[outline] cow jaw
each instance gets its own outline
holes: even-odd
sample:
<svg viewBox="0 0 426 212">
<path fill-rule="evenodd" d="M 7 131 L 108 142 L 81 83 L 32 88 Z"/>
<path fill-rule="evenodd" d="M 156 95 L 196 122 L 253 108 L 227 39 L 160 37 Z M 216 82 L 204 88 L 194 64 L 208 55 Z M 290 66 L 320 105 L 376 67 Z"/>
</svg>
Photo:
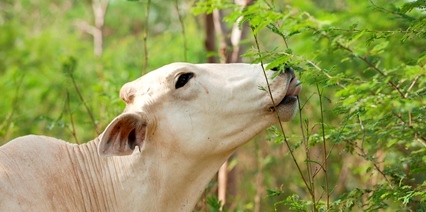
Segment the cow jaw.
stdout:
<svg viewBox="0 0 426 212">
<path fill-rule="evenodd" d="M 279 116 L 280 121 L 287 121 L 291 120 L 294 116 L 296 112 L 298 104 L 298 96 L 302 89 L 302 86 L 300 82 L 297 77 L 296 77 L 292 74 L 289 75 L 293 75 L 285 87 L 286 92 L 284 93 L 284 97 L 280 97 L 282 101 L 274 102 L 275 104 L 276 105 L 269 108 L 271 112 L 277 112 Z M 278 101 L 280 98 L 277 98 Z"/>
</svg>

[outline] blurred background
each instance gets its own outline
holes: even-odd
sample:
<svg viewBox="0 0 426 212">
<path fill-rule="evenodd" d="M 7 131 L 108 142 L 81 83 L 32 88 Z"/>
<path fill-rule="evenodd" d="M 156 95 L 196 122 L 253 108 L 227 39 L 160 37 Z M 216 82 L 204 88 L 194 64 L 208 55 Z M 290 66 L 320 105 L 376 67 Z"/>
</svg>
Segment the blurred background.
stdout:
<svg viewBox="0 0 426 212">
<path fill-rule="evenodd" d="M 179 61 L 192 63 L 223 62 L 271 63 L 270 67 L 285 64 L 292 66 L 303 83 L 303 91 L 300 97 L 300 111 L 293 121 L 283 124 L 283 129 L 276 125 L 258 136 L 234 155 L 227 165 L 228 177 L 225 208 L 221 208 L 217 195 L 219 185 L 216 176 L 207 188 L 195 211 L 418 211 L 426 211 L 426 128 L 425 91 L 426 77 L 426 17 L 424 1 L 393 0 L 389 1 L 328 0 L 196 1 L 177 0 L 173 1 L 69 0 L 47 1 L 23 0 L 3 0 L 0 4 L 0 145 L 26 134 L 47 135 L 80 144 L 91 140 L 100 134 L 109 122 L 123 111 L 125 104 L 119 99 L 119 91 L 122 85 L 166 64 Z"/>
</svg>

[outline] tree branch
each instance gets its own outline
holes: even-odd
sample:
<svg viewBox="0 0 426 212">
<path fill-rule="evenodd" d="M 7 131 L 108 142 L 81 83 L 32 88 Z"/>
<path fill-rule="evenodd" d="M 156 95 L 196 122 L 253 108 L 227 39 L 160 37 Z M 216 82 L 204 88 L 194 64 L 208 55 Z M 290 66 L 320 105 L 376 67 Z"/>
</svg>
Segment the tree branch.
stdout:
<svg viewBox="0 0 426 212">
<path fill-rule="evenodd" d="M 147 0 L 147 3 L 145 13 L 145 19 L 144 28 L 143 41 L 144 51 L 144 55 L 143 74 L 147 73 L 148 59 L 149 58 L 148 54 L 147 41 L 148 37 L 149 15 L 151 0 Z"/>
<path fill-rule="evenodd" d="M 184 21 L 179 9 L 179 0 L 176 0 L 175 2 L 175 6 L 179 21 L 180 25 L 181 25 L 182 33 L 183 45 L 183 49 L 184 61 L 186 62 L 188 61 L 187 56 L 187 48 L 186 35 Z"/>
<path fill-rule="evenodd" d="M 103 38 L 102 31 L 104 24 L 105 15 L 107 10 L 108 4 L 108 0 L 100 1 L 102 0 L 93 0 L 92 5 L 92 7 L 95 19 L 95 26 L 93 26 L 88 23 L 84 21 L 78 21 L 76 22 L 76 26 L 81 30 L 87 33 L 92 35 L 94 39 L 94 53 L 96 57 L 100 57 L 102 55 L 103 49 Z"/>
</svg>

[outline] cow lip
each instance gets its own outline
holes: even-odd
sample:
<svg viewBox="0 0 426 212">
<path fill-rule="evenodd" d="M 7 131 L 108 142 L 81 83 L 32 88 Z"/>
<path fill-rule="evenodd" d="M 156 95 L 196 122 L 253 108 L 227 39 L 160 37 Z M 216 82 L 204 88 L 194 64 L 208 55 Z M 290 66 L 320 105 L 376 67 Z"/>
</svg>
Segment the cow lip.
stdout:
<svg viewBox="0 0 426 212">
<path fill-rule="evenodd" d="M 285 96 L 298 96 L 302 88 L 301 84 L 297 77 L 293 77 L 290 82 L 288 86 L 287 91 Z"/>
<path fill-rule="evenodd" d="M 281 102 L 280 103 L 279 102 L 277 106 L 282 105 L 284 105 L 292 102 L 297 99 L 297 96 L 292 95 L 290 96 L 285 96 Z"/>
<path fill-rule="evenodd" d="M 296 101 L 297 101 L 298 96 L 301 91 L 302 87 L 300 82 L 297 77 L 294 76 L 290 81 L 289 85 L 288 85 L 286 94 L 285 95 L 281 101 L 279 103 L 272 107 L 270 107 L 270 111 L 275 111 L 276 107 L 278 107 L 282 105 L 285 105 L 290 104 Z"/>
</svg>

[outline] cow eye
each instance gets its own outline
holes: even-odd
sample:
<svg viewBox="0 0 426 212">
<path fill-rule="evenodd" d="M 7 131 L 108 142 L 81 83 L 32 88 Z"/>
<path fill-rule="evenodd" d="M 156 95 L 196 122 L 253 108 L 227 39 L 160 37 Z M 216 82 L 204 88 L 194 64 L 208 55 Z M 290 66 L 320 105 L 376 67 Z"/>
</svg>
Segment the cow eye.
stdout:
<svg viewBox="0 0 426 212">
<path fill-rule="evenodd" d="M 182 87 L 195 75 L 192 73 L 184 73 L 179 76 L 177 82 L 176 80 L 175 88 L 177 89 Z"/>
</svg>

